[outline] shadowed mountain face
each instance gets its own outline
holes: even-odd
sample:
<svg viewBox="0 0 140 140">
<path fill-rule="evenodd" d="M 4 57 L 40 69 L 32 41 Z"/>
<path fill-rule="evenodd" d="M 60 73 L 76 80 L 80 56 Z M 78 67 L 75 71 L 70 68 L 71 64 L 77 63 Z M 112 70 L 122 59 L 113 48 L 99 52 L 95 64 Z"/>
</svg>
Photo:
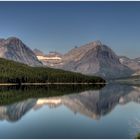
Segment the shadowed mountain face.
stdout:
<svg viewBox="0 0 140 140">
<path fill-rule="evenodd" d="M 80 93 L 77 93 L 77 91 L 72 91 L 70 95 L 64 95 L 58 96 L 59 94 L 57 92 L 61 93 L 60 92 L 59 88 L 57 86 L 56 94 L 57 96 L 55 97 L 49 97 L 48 94 L 50 91 L 51 95 L 55 92 L 53 91 L 52 93 L 50 87 L 48 92 L 47 94 L 46 89 L 44 90 L 35 89 L 35 91 L 34 92 L 29 90 L 29 91 L 24 89 L 23 92 L 20 92 L 20 96 L 21 94 L 23 99 L 24 95 L 25 97 L 26 100 L 22 101 L 17 101 L 19 102 L 13 101 L 16 103 L 14 103 L 7 105 L 1 105 L 0 108 L 0 120 L 16 121 L 22 118 L 26 112 L 27 112 L 32 109 L 37 110 L 43 106 L 46 105 L 52 108 L 60 107 L 62 105 L 66 106 L 69 109 L 74 113 L 79 113 L 85 116 L 89 117 L 93 119 L 99 119 L 105 115 L 106 115 L 112 111 L 119 104 L 123 105 L 129 102 L 135 102 L 140 103 L 140 88 L 138 87 L 134 87 L 127 85 L 122 85 L 116 84 L 114 85 L 107 85 L 103 88 L 99 90 L 94 90 L 90 89 L 85 91 L 80 91 Z M 6 98 L 8 95 L 8 93 L 6 93 Z M 26 99 L 29 96 L 30 99 Z M 26 94 L 23 93 L 25 92 Z M 18 96 L 17 99 L 19 98 Z"/>
<path fill-rule="evenodd" d="M 0 39 L 0 57 L 7 59 L 12 60 L 26 64 L 30 65 L 31 66 L 41 66 L 42 64 L 37 58 L 36 56 L 31 49 L 26 46 L 22 41 L 17 38 L 13 37 L 6 39 Z"/>
</svg>

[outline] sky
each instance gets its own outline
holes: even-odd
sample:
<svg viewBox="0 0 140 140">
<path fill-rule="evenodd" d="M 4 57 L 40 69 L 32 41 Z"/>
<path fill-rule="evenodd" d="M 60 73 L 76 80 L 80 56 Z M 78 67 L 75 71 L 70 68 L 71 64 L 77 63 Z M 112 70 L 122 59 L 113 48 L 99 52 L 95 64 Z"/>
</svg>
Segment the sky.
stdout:
<svg viewBox="0 0 140 140">
<path fill-rule="evenodd" d="M 93 41 L 98 40 L 107 45 L 115 51 L 117 55 L 123 55 L 127 56 L 131 58 L 140 57 L 140 2 L 120 2 L 122 1 L 114 2 L 100 2 L 102 1 L 78 2 L 74 1 L 68 2 L 55 2 L 51 1 L 41 2 L 30 2 L 26 1 L 22 2 L 4 2 L 0 1 L 0 38 L 6 38 L 14 36 L 20 38 L 26 45 L 32 49 L 37 48 L 46 53 L 53 51 L 57 51 L 63 53 L 68 51 L 76 46 L 80 46 Z"/>
</svg>

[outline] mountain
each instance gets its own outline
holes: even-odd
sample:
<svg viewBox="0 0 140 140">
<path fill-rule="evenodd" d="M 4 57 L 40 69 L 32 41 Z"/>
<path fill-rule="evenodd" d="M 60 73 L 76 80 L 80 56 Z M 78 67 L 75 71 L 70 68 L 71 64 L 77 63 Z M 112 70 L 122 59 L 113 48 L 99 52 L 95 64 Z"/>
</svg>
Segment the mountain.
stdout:
<svg viewBox="0 0 140 140">
<path fill-rule="evenodd" d="M 21 40 L 15 37 L 11 37 L 7 39 L 0 39 L 0 57 L 3 58 L 16 61 L 19 62 L 30 65 L 31 66 L 42 66 L 42 63 L 38 60 L 36 56 L 31 49 L 26 46 Z"/>
<path fill-rule="evenodd" d="M 126 66 L 121 63 L 120 62 L 119 57 L 107 46 L 103 44 L 99 41 L 96 41 L 89 43 L 80 47 L 76 47 L 71 50 L 67 53 L 63 55 L 59 56 L 60 57 L 59 61 L 56 62 L 58 63 L 53 63 L 50 61 L 46 61 L 45 65 L 49 66 L 50 67 L 62 69 L 70 71 L 77 72 L 88 75 L 95 75 L 100 76 L 106 79 L 112 79 L 121 77 L 125 77 L 130 76 L 133 72 L 133 70 Z M 38 57 L 38 58 L 40 61 L 42 60 Z"/>
<path fill-rule="evenodd" d="M 96 76 L 91 76 L 83 75 L 79 73 L 76 73 L 62 70 L 45 67 L 32 67 L 25 64 L 19 63 L 20 62 L 15 62 L 11 60 L 7 60 L 2 58 L 0 58 L 0 83 L 20 83 L 18 84 L 25 83 L 95 83 L 104 82 L 106 81 L 101 78 Z"/>
<path fill-rule="evenodd" d="M 140 58 L 131 59 L 127 57 L 123 56 L 120 56 L 119 59 L 121 63 L 122 64 L 126 66 L 135 71 L 139 71 L 140 69 Z"/>
<path fill-rule="evenodd" d="M 3 58 L 7 59 L 12 60 L 33 66 L 42 66 L 42 63 L 47 66 L 49 67 L 66 70 L 68 71 L 77 72 L 88 75 L 93 75 L 100 76 L 106 79 L 111 79 L 129 76 L 133 74 L 135 69 L 139 68 L 139 59 L 135 60 L 135 68 L 130 68 L 130 66 L 125 63 L 120 62 L 120 58 L 107 46 L 103 44 L 99 41 L 95 41 L 87 44 L 80 47 L 76 47 L 67 53 L 63 55 L 57 52 L 51 52 L 47 55 L 37 49 L 32 50 L 25 45 L 20 39 L 13 37 L 6 39 L 0 39 L 0 57 Z"/>
<path fill-rule="evenodd" d="M 69 51 L 68 53 L 64 54 L 60 63 L 54 66 L 54 67 L 58 68 L 75 72 L 79 72 L 83 74 L 90 75 L 95 75 L 100 76 L 106 79 L 112 79 L 120 77 L 125 77 L 131 75 L 133 72 L 133 70 L 132 70 L 126 66 L 120 63 L 119 58 L 109 47 L 103 44 L 99 41 L 95 41 L 88 44 L 84 45 L 80 47 L 75 48 Z"/>
</svg>

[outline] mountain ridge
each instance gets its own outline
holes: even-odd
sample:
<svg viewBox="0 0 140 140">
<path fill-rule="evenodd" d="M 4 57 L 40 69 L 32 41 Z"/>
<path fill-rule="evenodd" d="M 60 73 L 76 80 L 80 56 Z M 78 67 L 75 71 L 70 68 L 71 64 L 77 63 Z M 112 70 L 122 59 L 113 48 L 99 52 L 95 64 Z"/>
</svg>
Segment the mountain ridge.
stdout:
<svg viewBox="0 0 140 140">
<path fill-rule="evenodd" d="M 121 57 L 116 55 L 116 54 L 111 48 L 106 45 L 105 45 L 100 41 L 99 40 L 88 43 L 79 47 L 76 47 L 67 52 L 68 53 L 63 54 L 56 52 L 50 52 L 49 54 L 45 54 L 41 51 L 38 49 L 34 49 L 33 51 L 24 44 L 21 40 L 16 37 L 9 37 L 11 38 L 4 39 L 0 39 L 0 57 L 30 65 L 31 66 L 45 66 L 58 69 L 62 69 L 68 71 L 76 72 L 88 75 L 92 75 L 99 76 L 105 79 L 111 79 L 127 77 L 140 72 L 135 72 L 140 70 L 140 62 L 139 58 L 133 59 L 133 60 L 126 57 Z"/>
</svg>

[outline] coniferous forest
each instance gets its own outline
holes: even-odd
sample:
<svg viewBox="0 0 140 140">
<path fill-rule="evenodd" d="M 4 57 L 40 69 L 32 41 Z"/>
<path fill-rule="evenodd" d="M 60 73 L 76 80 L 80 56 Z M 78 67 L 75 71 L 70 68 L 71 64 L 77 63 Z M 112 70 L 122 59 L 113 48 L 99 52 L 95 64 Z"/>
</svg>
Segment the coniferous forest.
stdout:
<svg viewBox="0 0 140 140">
<path fill-rule="evenodd" d="M 19 83 L 17 84 L 25 83 L 105 83 L 105 80 L 99 77 L 95 76 L 89 76 L 78 73 L 65 71 L 63 70 L 50 68 L 44 67 L 31 67 L 27 65 L 23 64 L 13 61 L 0 58 L 0 83 Z"/>
</svg>

